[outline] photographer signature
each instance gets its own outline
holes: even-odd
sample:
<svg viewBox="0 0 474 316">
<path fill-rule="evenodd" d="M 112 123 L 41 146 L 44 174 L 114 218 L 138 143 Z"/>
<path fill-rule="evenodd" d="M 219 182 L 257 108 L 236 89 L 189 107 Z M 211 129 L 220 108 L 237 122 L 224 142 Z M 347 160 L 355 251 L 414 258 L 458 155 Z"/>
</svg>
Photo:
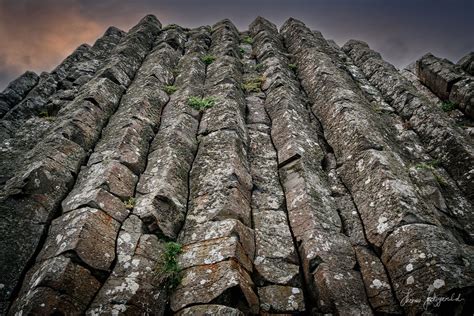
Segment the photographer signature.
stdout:
<svg viewBox="0 0 474 316">
<path fill-rule="evenodd" d="M 458 294 L 452 292 L 451 296 L 439 296 L 433 291 L 428 294 L 428 295 L 424 301 L 423 304 L 424 311 L 431 307 L 438 308 L 442 303 L 449 302 L 456 302 L 460 303 L 464 300 L 459 292 Z M 413 291 L 410 289 L 402 299 L 400 302 L 400 304 L 402 307 L 406 305 L 418 304 L 422 303 L 423 300 L 419 298 L 413 297 Z"/>
</svg>

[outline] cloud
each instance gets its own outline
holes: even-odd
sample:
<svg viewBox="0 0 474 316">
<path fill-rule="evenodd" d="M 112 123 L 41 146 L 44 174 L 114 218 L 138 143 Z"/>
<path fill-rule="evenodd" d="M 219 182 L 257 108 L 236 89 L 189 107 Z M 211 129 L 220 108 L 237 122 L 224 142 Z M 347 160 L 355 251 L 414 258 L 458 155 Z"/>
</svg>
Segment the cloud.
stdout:
<svg viewBox="0 0 474 316">
<path fill-rule="evenodd" d="M 53 69 L 59 62 L 76 48 L 81 42 L 91 42 L 104 31 L 104 26 L 80 14 L 77 1 L 8 1 L 0 1 L 0 42 L 2 43 L 1 56 L 0 82 L 6 80 L 5 75 L 18 75 L 26 70 L 40 71 Z"/>
<path fill-rule="evenodd" d="M 474 48 L 474 37 L 469 33 L 474 27 L 472 16 L 474 5 L 473 0 L 452 0 L 447 6 L 445 0 L 399 0 L 394 2 L 375 0 L 219 0 L 137 0 L 133 1 L 117 0 L 47 0 L 43 1 L 27 0 L 0 0 L 0 40 L 2 44 L 0 70 L 0 90 L 10 81 L 26 70 L 49 71 L 83 42 L 92 43 L 111 25 L 127 30 L 136 23 L 146 14 L 155 14 L 164 24 L 175 23 L 189 27 L 212 24 L 223 18 L 229 18 L 243 31 L 257 15 L 261 15 L 280 25 L 290 16 L 300 19 L 312 29 L 319 30 L 328 38 L 334 39 L 339 45 L 351 38 L 361 39 L 367 42 L 387 59 L 398 67 L 402 67 L 429 51 L 437 55 L 456 61 L 463 55 Z"/>
</svg>

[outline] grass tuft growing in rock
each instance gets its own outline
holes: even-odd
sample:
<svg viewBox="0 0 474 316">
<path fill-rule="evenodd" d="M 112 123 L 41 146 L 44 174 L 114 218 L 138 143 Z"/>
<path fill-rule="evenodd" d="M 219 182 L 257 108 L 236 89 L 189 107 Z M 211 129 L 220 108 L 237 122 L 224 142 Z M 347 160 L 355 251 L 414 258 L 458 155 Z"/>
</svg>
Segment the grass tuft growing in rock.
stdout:
<svg viewBox="0 0 474 316">
<path fill-rule="evenodd" d="M 49 121 L 54 121 L 56 118 L 54 116 L 50 115 L 48 111 L 46 110 L 44 110 L 39 113 L 39 117 Z"/>
<path fill-rule="evenodd" d="M 255 69 L 257 72 L 261 72 L 263 69 L 264 65 L 261 63 L 259 63 L 255 65 Z"/>
<path fill-rule="evenodd" d="M 439 164 L 440 164 L 438 160 L 432 160 L 432 161 L 420 163 L 416 164 L 415 167 L 417 169 L 433 170 L 439 166 Z"/>
<path fill-rule="evenodd" d="M 124 204 L 126 208 L 130 210 L 134 208 L 136 203 L 136 199 L 133 197 L 129 197 L 127 201 L 124 201 Z"/>
<path fill-rule="evenodd" d="M 263 76 L 259 76 L 248 80 L 244 83 L 242 84 L 242 88 L 245 92 L 249 93 L 250 92 L 259 92 L 261 91 L 261 87 L 263 83 L 265 80 Z"/>
<path fill-rule="evenodd" d="M 161 260 L 160 265 L 157 270 L 162 274 L 167 281 L 167 287 L 169 291 L 172 290 L 178 286 L 181 280 L 181 269 L 178 263 L 178 255 L 182 252 L 182 248 L 181 244 L 174 242 L 167 242 L 164 246 L 164 252 Z"/>
<path fill-rule="evenodd" d="M 206 98 L 196 97 L 190 97 L 188 100 L 188 105 L 192 107 L 194 109 L 200 111 L 204 111 L 202 110 L 207 109 L 213 107 L 215 103 L 215 99 L 211 97 Z"/>
<path fill-rule="evenodd" d="M 169 95 L 170 95 L 177 91 L 178 88 L 174 85 L 168 85 L 164 86 L 163 90 Z"/>
<path fill-rule="evenodd" d="M 211 64 L 215 61 L 216 57 L 212 55 L 205 55 L 201 57 L 201 61 L 205 63 L 206 65 L 210 65 Z"/>
<path fill-rule="evenodd" d="M 438 166 L 439 168 L 440 162 L 437 160 L 432 160 L 432 161 L 420 163 L 416 164 L 415 167 L 417 169 L 430 171 L 435 179 L 438 183 L 438 184 L 442 186 L 446 186 L 447 185 L 447 181 L 440 175 L 436 169 Z"/>
<path fill-rule="evenodd" d="M 447 186 L 448 183 L 447 182 L 444 177 L 443 177 L 436 172 L 434 171 L 432 171 L 434 177 L 440 186 Z"/>
<path fill-rule="evenodd" d="M 179 75 L 180 71 L 179 67 L 174 67 L 172 70 L 173 76 L 176 77 Z"/>
<path fill-rule="evenodd" d="M 295 64 L 288 64 L 289 69 L 295 72 L 296 72 L 297 68 L 297 65 Z"/>
<path fill-rule="evenodd" d="M 441 108 L 444 112 L 448 112 L 452 111 L 457 108 L 457 105 L 454 103 L 450 101 L 445 101 L 441 104 Z"/>
<path fill-rule="evenodd" d="M 252 45 L 253 43 L 253 38 L 249 36 L 245 36 L 247 37 L 244 37 L 242 41 L 247 44 Z"/>
</svg>

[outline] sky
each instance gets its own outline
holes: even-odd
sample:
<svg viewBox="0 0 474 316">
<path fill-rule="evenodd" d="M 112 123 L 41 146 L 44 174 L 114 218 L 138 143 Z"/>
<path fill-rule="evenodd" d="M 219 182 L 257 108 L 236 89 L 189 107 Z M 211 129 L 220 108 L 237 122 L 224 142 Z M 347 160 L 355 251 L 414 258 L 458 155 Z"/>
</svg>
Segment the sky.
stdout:
<svg viewBox="0 0 474 316">
<path fill-rule="evenodd" d="M 327 39 L 333 39 L 340 45 L 353 38 L 365 41 L 388 61 L 401 68 L 414 61 L 427 52 L 449 59 L 455 62 L 470 51 L 474 51 L 474 0 L 401 0 L 395 1 L 373 0 L 206 0 L 137 0 L 133 1 L 113 0 L 0 0 L 0 92 L 8 83 L 26 70 L 40 71 L 50 71 L 83 42 L 91 44 L 104 33 L 107 27 L 112 25 L 127 30 L 147 14 L 155 14 L 164 25 L 173 23 L 188 27 L 211 25 L 224 18 L 230 18 L 240 30 L 246 30 L 251 22 L 260 14 L 279 26 L 290 17 L 299 19 L 312 29 L 321 31 Z"/>
</svg>

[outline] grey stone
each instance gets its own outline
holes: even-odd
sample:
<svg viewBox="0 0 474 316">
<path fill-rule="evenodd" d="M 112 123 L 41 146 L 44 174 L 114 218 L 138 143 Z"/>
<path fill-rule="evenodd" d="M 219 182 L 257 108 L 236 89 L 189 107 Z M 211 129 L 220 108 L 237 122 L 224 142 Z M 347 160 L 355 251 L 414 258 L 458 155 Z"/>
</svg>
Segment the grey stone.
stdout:
<svg viewBox="0 0 474 316">
<path fill-rule="evenodd" d="M 171 297 L 171 310 L 177 311 L 192 304 L 200 303 L 205 304 L 215 301 L 220 301 L 224 306 L 228 302 L 235 300 L 239 301 L 243 312 L 257 313 L 259 308 L 258 298 L 253 289 L 253 283 L 247 272 L 235 261 L 229 260 L 210 265 L 203 265 L 190 268 L 183 271 L 183 279 Z"/>
<path fill-rule="evenodd" d="M 260 300 L 260 305 L 261 309 L 265 312 L 285 313 L 300 312 L 305 311 L 305 307 L 303 293 L 301 289 L 296 287 L 283 286 L 279 285 L 271 285 L 269 286 L 258 288 L 258 292 Z"/>
<path fill-rule="evenodd" d="M 10 310 L 10 314 L 15 315 L 20 314 L 50 314 L 54 313 L 75 314 L 81 314 L 92 299 L 95 291 L 99 289 L 100 283 L 88 270 L 81 266 L 74 263 L 71 259 L 64 256 L 59 256 L 42 262 L 29 272 L 26 277 L 26 287 L 22 287 L 20 299 L 15 301 Z"/>
<path fill-rule="evenodd" d="M 221 305 L 196 305 L 179 311 L 176 315 L 192 315 L 205 316 L 216 315 L 237 316 L 242 316 L 245 314 L 240 311 L 236 309 Z"/>
<path fill-rule="evenodd" d="M 53 221 L 48 236 L 47 240 L 42 251 L 38 256 L 38 260 L 43 260 L 55 257 L 67 252 L 72 251 L 85 263 L 92 268 L 106 271 L 110 269 L 111 265 L 115 258 L 115 242 L 119 228 L 119 223 L 103 212 L 99 210 L 90 208 L 82 208 L 66 214 Z"/>
<path fill-rule="evenodd" d="M 470 52 L 459 60 L 457 63 L 462 69 L 471 75 L 474 75 L 474 52 Z"/>
</svg>

